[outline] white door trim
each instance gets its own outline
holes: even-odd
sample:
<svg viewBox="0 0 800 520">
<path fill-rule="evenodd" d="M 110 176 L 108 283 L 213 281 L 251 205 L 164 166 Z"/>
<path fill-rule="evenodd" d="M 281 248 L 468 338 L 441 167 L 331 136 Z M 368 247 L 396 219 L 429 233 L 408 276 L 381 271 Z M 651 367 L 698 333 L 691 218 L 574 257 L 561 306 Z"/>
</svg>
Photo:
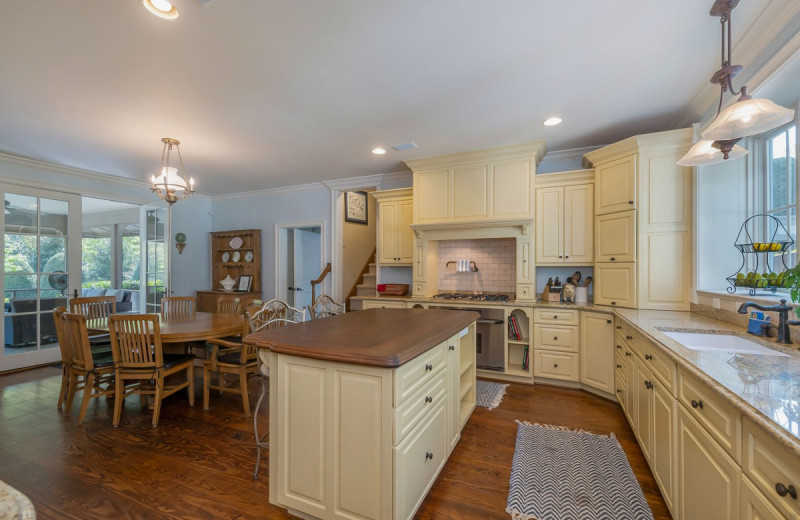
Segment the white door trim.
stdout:
<svg viewBox="0 0 800 520">
<path fill-rule="evenodd" d="M 282 229 L 320 227 L 320 269 L 322 269 L 326 263 L 326 259 L 329 258 L 325 237 L 327 229 L 326 220 L 315 220 L 313 221 L 308 221 L 277 223 L 274 226 L 274 237 L 275 253 L 273 266 L 274 272 L 274 281 L 275 297 L 278 297 L 286 292 L 286 284 L 281 282 L 280 277 L 280 263 L 282 260 L 280 244 L 280 233 Z M 330 293 L 332 280 L 328 277 L 323 284 L 320 293 L 325 292 Z"/>
</svg>

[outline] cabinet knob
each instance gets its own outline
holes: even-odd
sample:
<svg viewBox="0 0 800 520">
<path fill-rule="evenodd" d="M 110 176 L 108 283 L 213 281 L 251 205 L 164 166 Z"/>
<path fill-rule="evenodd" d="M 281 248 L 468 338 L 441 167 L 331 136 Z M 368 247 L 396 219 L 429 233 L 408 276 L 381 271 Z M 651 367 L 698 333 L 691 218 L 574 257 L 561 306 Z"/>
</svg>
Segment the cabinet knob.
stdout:
<svg viewBox="0 0 800 520">
<path fill-rule="evenodd" d="M 558 317 L 559 316 L 555 315 L 554 314 L 553 319 L 558 319 Z"/>
<path fill-rule="evenodd" d="M 607 324 L 611 324 L 612 322 L 612 320 L 608 319 L 607 322 Z"/>
<path fill-rule="evenodd" d="M 633 205 L 634 203 L 634 201 L 633 200 L 629 200 L 628 203 L 629 205 Z"/>
<path fill-rule="evenodd" d="M 631 353 L 626 351 L 625 354 L 625 356 L 630 357 L 631 355 Z"/>
<path fill-rule="evenodd" d="M 618 324 L 615 328 L 618 330 L 621 330 L 622 327 L 619 325 Z"/>
<path fill-rule="evenodd" d="M 455 346 L 453 345 L 449 345 L 449 349 L 450 351 L 454 351 L 455 350 Z"/>
<path fill-rule="evenodd" d="M 611 257 L 610 260 L 611 261 L 615 261 L 616 260 L 615 257 Z"/>
<path fill-rule="evenodd" d="M 646 354 L 645 357 L 646 360 L 652 360 L 653 358 L 653 356 L 649 354 Z"/>
<path fill-rule="evenodd" d="M 562 257 L 562 255 L 559 255 L 558 258 L 561 259 Z"/>
<path fill-rule="evenodd" d="M 617 350 L 618 349 L 621 349 L 622 348 L 621 345 L 616 345 Z"/>
<path fill-rule="evenodd" d="M 622 390 L 621 389 L 617 389 L 616 392 L 618 393 L 622 393 Z"/>
<path fill-rule="evenodd" d="M 431 364 L 426 364 L 425 366 L 425 370 L 428 371 L 432 371 L 433 367 Z"/>
<path fill-rule="evenodd" d="M 618 364 L 616 364 L 616 368 L 621 369 L 622 367 L 622 365 Z"/>
<path fill-rule="evenodd" d="M 647 389 L 652 389 L 653 387 L 653 383 L 650 381 L 645 379 L 644 384 Z"/>
<path fill-rule="evenodd" d="M 633 338 L 632 336 L 628 335 L 626 335 L 626 339 L 628 340 L 632 340 Z"/>
<path fill-rule="evenodd" d="M 565 259 L 568 259 L 570 257 L 567 255 L 566 254 Z"/>
<path fill-rule="evenodd" d="M 426 396 L 425 401 L 427 403 L 431 403 L 432 401 L 432 396 Z"/>
<path fill-rule="evenodd" d="M 702 409 L 703 408 L 703 404 L 702 400 L 698 401 L 696 400 L 692 400 L 691 402 L 691 406 L 694 408 L 698 408 Z"/>
<path fill-rule="evenodd" d="M 434 455 L 430 452 L 426 452 L 425 458 L 427 459 L 425 460 L 432 460 L 433 456 Z"/>
<path fill-rule="evenodd" d="M 558 368 L 558 364 L 556 363 L 553 364 L 554 368 Z"/>
<path fill-rule="evenodd" d="M 782 497 L 789 495 L 791 498 L 796 500 L 798 495 L 796 488 L 791 484 L 787 487 L 782 483 L 778 482 L 775 486 L 776 492 Z"/>
<path fill-rule="evenodd" d="M 612 304 L 610 305 L 616 305 L 616 302 L 614 301 L 609 302 Z"/>
<path fill-rule="evenodd" d="M 557 341 L 558 339 L 558 337 L 554 337 L 554 341 Z"/>
</svg>

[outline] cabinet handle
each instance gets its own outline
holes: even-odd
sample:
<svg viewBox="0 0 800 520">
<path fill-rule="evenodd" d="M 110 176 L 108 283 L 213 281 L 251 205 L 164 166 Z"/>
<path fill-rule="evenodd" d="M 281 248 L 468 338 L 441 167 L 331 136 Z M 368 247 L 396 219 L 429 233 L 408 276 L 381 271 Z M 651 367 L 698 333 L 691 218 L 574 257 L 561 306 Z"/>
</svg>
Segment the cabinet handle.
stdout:
<svg viewBox="0 0 800 520">
<path fill-rule="evenodd" d="M 607 319 L 607 324 L 611 324 L 612 322 L 613 321 L 609 319 L 608 321 Z"/>
<path fill-rule="evenodd" d="M 616 364 L 616 368 L 621 369 L 622 367 L 622 365 L 618 364 Z"/>
<path fill-rule="evenodd" d="M 629 205 L 633 205 L 634 203 L 634 201 L 633 200 L 629 200 L 628 203 Z"/>
<path fill-rule="evenodd" d="M 615 257 L 611 257 L 610 260 L 611 262 L 612 260 L 612 262 L 616 260 Z"/>
<path fill-rule="evenodd" d="M 653 387 L 653 383 L 650 381 L 645 379 L 644 384 L 647 389 L 652 389 Z"/>
<path fill-rule="evenodd" d="M 453 345 L 449 345 L 449 349 L 450 351 L 454 351 L 455 350 L 455 346 Z"/>
<path fill-rule="evenodd" d="M 622 390 L 621 389 L 617 389 L 616 392 L 618 393 L 622 393 Z"/>
<path fill-rule="evenodd" d="M 433 367 L 431 364 L 426 364 L 425 366 L 425 370 L 428 371 L 432 371 Z"/>
<path fill-rule="evenodd" d="M 615 328 L 618 330 L 621 330 L 622 327 L 619 325 L 618 324 Z"/>
<path fill-rule="evenodd" d="M 612 306 L 617 304 L 616 303 L 615 301 L 614 301 L 612 301 L 610 302 Z"/>
<path fill-rule="evenodd" d="M 631 353 L 626 351 L 625 354 L 625 356 L 630 357 L 631 355 Z"/>
<path fill-rule="evenodd" d="M 784 497 L 788 494 L 791 498 L 796 500 L 798 495 L 796 488 L 791 484 L 787 487 L 782 483 L 778 482 L 775 486 L 776 492 L 780 495 L 778 496 Z"/>
<path fill-rule="evenodd" d="M 431 403 L 432 401 L 432 397 L 430 396 L 426 396 L 425 401 L 427 403 Z"/>
<path fill-rule="evenodd" d="M 426 452 L 425 458 L 427 459 L 425 460 L 432 460 L 433 456 L 434 455 L 430 452 Z"/>
<path fill-rule="evenodd" d="M 653 356 L 649 354 L 646 354 L 645 357 L 646 360 L 653 360 Z"/>
<path fill-rule="evenodd" d="M 702 400 L 698 401 L 694 400 L 691 401 L 691 406 L 694 408 L 698 408 L 702 409 L 703 408 L 703 404 Z"/>
<path fill-rule="evenodd" d="M 618 349 L 621 349 L 622 348 L 621 345 L 616 345 L 617 350 Z"/>
</svg>

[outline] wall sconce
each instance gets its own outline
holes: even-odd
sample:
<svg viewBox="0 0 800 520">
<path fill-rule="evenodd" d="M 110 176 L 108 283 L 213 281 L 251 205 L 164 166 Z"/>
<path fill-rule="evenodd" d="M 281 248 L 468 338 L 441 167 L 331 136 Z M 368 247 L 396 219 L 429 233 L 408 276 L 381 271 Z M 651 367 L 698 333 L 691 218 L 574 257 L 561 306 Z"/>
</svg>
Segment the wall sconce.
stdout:
<svg viewBox="0 0 800 520">
<path fill-rule="evenodd" d="M 179 232 L 175 236 L 175 244 L 179 254 L 182 254 L 183 249 L 187 246 L 186 242 L 187 238 L 185 233 Z"/>
</svg>

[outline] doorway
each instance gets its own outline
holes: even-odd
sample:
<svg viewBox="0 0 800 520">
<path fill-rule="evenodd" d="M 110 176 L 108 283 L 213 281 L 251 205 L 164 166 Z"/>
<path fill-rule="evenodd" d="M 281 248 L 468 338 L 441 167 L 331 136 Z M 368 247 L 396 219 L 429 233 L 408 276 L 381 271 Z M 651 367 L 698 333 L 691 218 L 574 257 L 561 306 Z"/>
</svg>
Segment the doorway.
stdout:
<svg viewBox="0 0 800 520">
<path fill-rule="evenodd" d="M 285 301 L 294 308 L 302 309 L 311 304 L 311 281 L 320 276 L 324 263 L 324 254 L 322 244 L 322 239 L 324 228 L 322 221 L 317 223 L 281 224 L 276 225 L 276 297 Z"/>
</svg>

